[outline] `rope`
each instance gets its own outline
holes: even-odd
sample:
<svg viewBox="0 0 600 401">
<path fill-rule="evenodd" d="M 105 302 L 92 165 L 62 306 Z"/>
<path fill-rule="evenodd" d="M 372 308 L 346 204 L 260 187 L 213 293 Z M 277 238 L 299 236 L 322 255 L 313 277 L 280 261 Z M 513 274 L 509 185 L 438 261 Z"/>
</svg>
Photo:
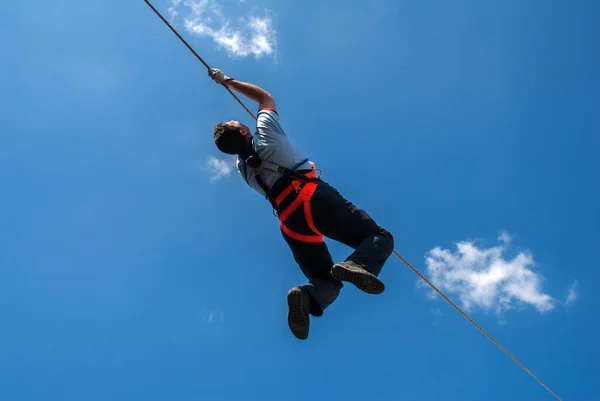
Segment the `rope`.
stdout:
<svg viewBox="0 0 600 401">
<path fill-rule="evenodd" d="M 451 300 L 423 275 L 399 254 L 397 251 L 393 250 L 393 253 L 416 274 L 462 315 L 499 348 L 516 363 L 558 400 L 561 401 L 563 400 L 556 394 L 510 353 L 463 311 Z M 149 0 L 144 0 L 147 4 L 196 57 L 209 71 L 210 67 L 200 56 L 171 25 L 151 3 Z M 257 118 L 231 90 L 231 89 L 223 85 L 227 90 L 248 113 L 256 120 Z"/>
<path fill-rule="evenodd" d="M 149 0 L 144 0 L 145 2 L 156 14 L 170 29 L 183 43 L 208 70 L 210 70 L 210 66 L 202 58 L 173 27 L 163 16 L 152 4 Z M 224 85 L 223 86 L 235 99 L 249 114 L 255 121 L 257 118 L 238 97 L 231 89 Z"/>
<path fill-rule="evenodd" d="M 451 305 L 470 322 L 508 356 L 556 398 L 560 401 L 563 400 L 556 394 L 510 353 L 503 347 L 490 335 L 482 328 L 470 317 L 463 311 L 422 274 L 407 261 L 396 251 L 394 249 L 393 253 L 415 273 L 433 289 Z"/>
</svg>

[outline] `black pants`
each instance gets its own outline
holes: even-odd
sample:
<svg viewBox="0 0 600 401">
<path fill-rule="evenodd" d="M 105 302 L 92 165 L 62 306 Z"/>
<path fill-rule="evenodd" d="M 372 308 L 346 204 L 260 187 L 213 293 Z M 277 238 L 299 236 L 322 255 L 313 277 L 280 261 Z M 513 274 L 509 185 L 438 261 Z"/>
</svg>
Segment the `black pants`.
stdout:
<svg viewBox="0 0 600 401">
<path fill-rule="evenodd" d="M 311 205 L 315 226 L 324 236 L 342 243 L 355 250 L 346 260 L 355 262 L 361 265 L 377 277 L 394 248 L 393 236 L 379 225 L 363 210 L 357 207 L 341 195 L 339 191 L 324 181 L 320 181 L 318 186 L 311 200 Z M 301 242 L 290 237 L 282 232 L 283 237 L 291 248 L 294 258 L 309 282 L 301 287 L 312 296 L 311 305 L 311 314 L 315 316 L 321 316 L 324 310 L 336 300 L 343 285 L 341 281 L 335 279 L 329 274 L 334 263 L 325 242 L 311 243 Z M 299 207 L 285 222 L 286 226 L 292 230 L 304 234 L 310 233 L 306 224 L 303 208 Z"/>
</svg>

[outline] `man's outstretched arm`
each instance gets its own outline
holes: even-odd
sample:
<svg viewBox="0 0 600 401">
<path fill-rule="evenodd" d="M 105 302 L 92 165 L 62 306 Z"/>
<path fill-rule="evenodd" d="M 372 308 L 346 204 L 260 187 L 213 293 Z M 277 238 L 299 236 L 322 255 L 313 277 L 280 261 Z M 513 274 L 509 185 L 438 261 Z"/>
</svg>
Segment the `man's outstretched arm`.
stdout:
<svg viewBox="0 0 600 401">
<path fill-rule="evenodd" d="M 268 92 L 256 85 L 231 78 L 226 76 L 224 73 L 217 69 L 209 69 L 209 75 L 218 83 L 226 86 L 238 92 L 259 104 L 259 109 L 271 109 L 276 110 L 275 102 L 272 96 Z"/>
<path fill-rule="evenodd" d="M 226 86 L 237 91 L 247 97 L 255 101 L 259 104 L 259 109 L 272 109 L 276 110 L 275 102 L 272 96 L 268 92 L 256 85 L 250 83 L 234 80 L 236 79 L 232 79 L 225 82 L 224 83 Z"/>
</svg>

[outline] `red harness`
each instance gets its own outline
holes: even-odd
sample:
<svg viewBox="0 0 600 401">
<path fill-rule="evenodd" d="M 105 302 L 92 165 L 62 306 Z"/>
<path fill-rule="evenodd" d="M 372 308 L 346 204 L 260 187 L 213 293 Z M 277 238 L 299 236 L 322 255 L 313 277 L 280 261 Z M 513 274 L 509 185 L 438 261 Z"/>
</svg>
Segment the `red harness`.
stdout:
<svg viewBox="0 0 600 401">
<path fill-rule="evenodd" d="M 314 243 L 318 243 L 323 242 L 324 236 L 317 229 L 314 223 L 310 201 L 318 185 L 316 181 L 304 182 L 298 179 L 293 179 L 291 183 L 276 197 L 275 202 L 276 209 L 293 191 L 299 193 L 296 197 L 278 216 L 280 223 L 280 227 L 283 232 L 290 237 L 301 242 Z M 295 232 L 285 225 L 285 222 L 294 211 L 298 209 L 303 204 L 304 212 L 304 217 L 307 225 L 314 235 L 306 235 Z M 307 178 L 317 178 L 314 163 L 310 162 L 313 170 L 303 176 Z"/>
</svg>

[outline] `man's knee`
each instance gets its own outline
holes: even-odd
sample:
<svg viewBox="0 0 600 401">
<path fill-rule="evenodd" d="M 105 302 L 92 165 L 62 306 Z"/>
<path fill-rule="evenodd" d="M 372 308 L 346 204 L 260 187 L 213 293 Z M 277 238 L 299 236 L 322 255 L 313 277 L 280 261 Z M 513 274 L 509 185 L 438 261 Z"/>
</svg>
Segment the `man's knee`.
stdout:
<svg viewBox="0 0 600 401">
<path fill-rule="evenodd" d="M 389 256 L 390 253 L 391 254 L 394 249 L 395 245 L 394 238 L 392 234 L 387 230 L 382 227 L 379 227 L 377 232 L 380 237 L 382 240 L 383 244 L 382 244 Z"/>
</svg>

